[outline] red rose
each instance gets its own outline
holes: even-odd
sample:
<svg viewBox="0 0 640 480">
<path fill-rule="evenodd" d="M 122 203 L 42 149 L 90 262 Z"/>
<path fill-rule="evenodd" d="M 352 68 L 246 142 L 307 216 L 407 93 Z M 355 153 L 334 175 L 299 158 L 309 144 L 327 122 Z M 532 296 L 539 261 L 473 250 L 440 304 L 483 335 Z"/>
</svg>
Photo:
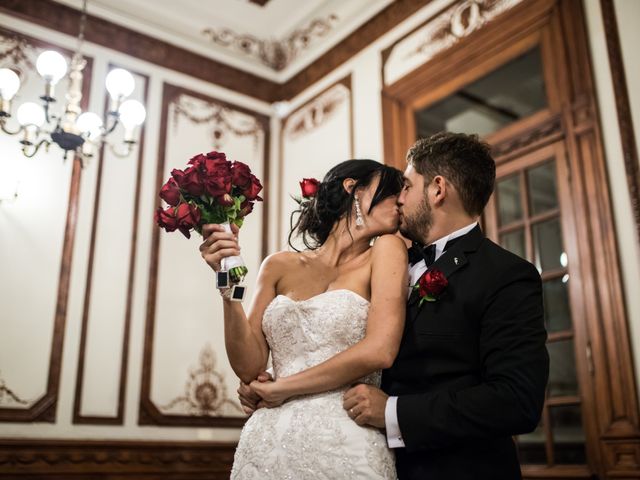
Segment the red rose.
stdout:
<svg viewBox="0 0 640 480">
<path fill-rule="evenodd" d="M 177 206 L 180 201 L 180 191 L 177 183 L 174 178 L 170 178 L 162 187 L 159 194 L 162 199 L 168 204 L 172 206 Z"/>
<path fill-rule="evenodd" d="M 210 159 L 220 159 L 226 161 L 226 154 L 222 152 L 213 151 L 206 153 L 206 157 Z"/>
<path fill-rule="evenodd" d="M 178 221 L 175 214 L 176 212 L 176 207 L 171 206 L 164 210 L 160 207 L 158 207 L 155 213 L 154 217 L 155 221 L 160 227 L 165 229 L 167 232 L 171 232 L 175 231 L 178 227 Z"/>
<path fill-rule="evenodd" d="M 217 197 L 231 192 L 232 181 L 231 170 L 231 166 L 229 162 L 223 158 L 206 158 L 200 163 L 199 167 L 206 191 L 210 196 Z"/>
<path fill-rule="evenodd" d="M 233 205 L 234 204 L 234 200 L 232 196 L 228 194 L 224 194 L 217 197 L 216 198 L 217 203 L 222 206 L 224 207 L 228 207 Z"/>
<path fill-rule="evenodd" d="M 197 206 L 186 203 L 181 203 L 176 208 L 177 228 L 189 239 L 190 235 L 189 231 L 199 225 L 201 218 L 201 212 Z"/>
<path fill-rule="evenodd" d="M 301 190 L 303 198 L 311 198 L 316 196 L 318 190 L 321 182 L 314 178 L 304 178 L 300 183 Z"/>
<path fill-rule="evenodd" d="M 259 179 L 255 175 L 251 174 L 250 176 L 251 180 L 251 184 L 242 192 L 246 199 L 252 200 L 263 201 L 258 195 L 260 191 L 261 191 L 263 187 Z"/>
<path fill-rule="evenodd" d="M 252 180 L 251 175 L 251 171 L 249 166 L 239 161 L 234 161 L 231 167 L 232 181 L 233 185 L 237 187 L 242 191 L 246 190 L 250 185 Z"/>
<path fill-rule="evenodd" d="M 197 167 L 207 158 L 206 156 L 202 154 L 195 155 L 197 156 L 192 157 L 188 163 L 190 165 L 196 166 Z"/>
<path fill-rule="evenodd" d="M 443 272 L 438 269 L 433 269 L 426 272 L 419 280 L 419 294 L 422 299 L 428 301 L 434 301 L 444 290 L 448 286 L 448 281 Z"/>
<path fill-rule="evenodd" d="M 254 204 L 252 201 L 246 200 L 245 201 L 241 203 L 240 208 L 238 215 L 240 218 L 244 217 L 253 211 Z"/>
<path fill-rule="evenodd" d="M 196 198 L 204 193 L 204 186 L 198 168 L 193 166 L 183 171 L 174 168 L 171 174 L 180 188 Z"/>
</svg>

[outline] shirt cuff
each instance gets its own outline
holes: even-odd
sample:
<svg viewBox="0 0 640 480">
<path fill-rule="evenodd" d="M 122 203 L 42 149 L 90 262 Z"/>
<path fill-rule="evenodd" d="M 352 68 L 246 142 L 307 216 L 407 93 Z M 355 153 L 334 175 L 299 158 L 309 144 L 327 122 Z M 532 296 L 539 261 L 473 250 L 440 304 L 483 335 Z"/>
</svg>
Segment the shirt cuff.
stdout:
<svg viewBox="0 0 640 480">
<path fill-rule="evenodd" d="M 398 397 L 394 396 L 390 396 L 387 400 L 385 408 L 385 421 L 387 441 L 389 448 L 404 448 L 405 446 L 398 422 L 397 413 L 397 401 Z"/>
</svg>

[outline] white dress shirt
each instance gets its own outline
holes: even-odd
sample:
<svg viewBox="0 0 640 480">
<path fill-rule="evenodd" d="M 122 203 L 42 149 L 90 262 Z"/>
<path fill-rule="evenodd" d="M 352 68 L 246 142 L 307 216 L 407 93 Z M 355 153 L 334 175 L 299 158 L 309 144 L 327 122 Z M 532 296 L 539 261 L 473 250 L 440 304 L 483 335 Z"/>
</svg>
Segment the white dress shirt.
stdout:
<svg viewBox="0 0 640 480">
<path fill-rule="evenodd" d="M 389 448 L 401 448 L 405 447 L 400 430 L 397 415 L 397 397 L 389 396 L 385 408 L 385 423 L 387 439 Z M 444 253 L 444 249 L 448 241 L 466 234 L 477 226 L 477 221 L 433 242 L 435 245 L 435 253 L 434 262 Z M 415 285 L 419 279 L 427 269 L 426 262 L 423 260 L 409 266 L 409 286 Z M 411 295 L 412 290 L 410 287 L 408 295 Z"/>
</svg>

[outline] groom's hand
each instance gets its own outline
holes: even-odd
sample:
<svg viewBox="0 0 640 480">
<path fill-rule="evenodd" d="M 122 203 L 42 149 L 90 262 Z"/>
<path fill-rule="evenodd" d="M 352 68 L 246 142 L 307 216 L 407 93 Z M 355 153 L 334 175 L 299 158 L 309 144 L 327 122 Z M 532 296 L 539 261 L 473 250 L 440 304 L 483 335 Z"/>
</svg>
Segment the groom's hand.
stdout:
<svg viewBox="0 0 640 480">
<path fill-rule="evenodd" d="M 251 415 L 254 411 L 258 409 L 258 404 L 262 399 L 251 387 L 251 386 L 240 381 L 240 385 L 237 391 L 242 408 L 247 415 Z M 268 372 L 263 372 L 255 379 L 259 382 L 265 382 L 274 380 Z"/>
<path fill-rule="evenodd" d="M 379 428 L 385 428 L 385 409 L 388 396 L 384 392 L 377 388 L 369 385 L 360 384 L 346 391 L 343 400 L 343 407 L 351 418 L 359 425 L 370 425 Z"/>
</svg>

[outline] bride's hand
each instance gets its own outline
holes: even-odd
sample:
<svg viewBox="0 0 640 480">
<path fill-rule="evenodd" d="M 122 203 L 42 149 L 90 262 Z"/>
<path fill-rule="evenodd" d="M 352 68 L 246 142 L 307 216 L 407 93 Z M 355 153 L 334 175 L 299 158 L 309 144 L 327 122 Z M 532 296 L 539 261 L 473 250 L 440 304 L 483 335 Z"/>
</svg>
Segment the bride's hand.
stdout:
<svg viewBox="0 0 640 480">
<path fill-rule="evenodd" d="M 288 393 L 282 388 L 282 382 L 274 381 L 263 382 L 253 381 L 250 386 L 262 399 L 258 404 L 259 409 L 261 407 L 273 408 L 279 406 L 286 401 L 289 397 Z"/>
<path fill-rule="evenodd" d="M 202 227 L 202 233 L 204 241 L 199 247 L 202 257 L 211 268 L 216 272 L 220 271 L 221 266 L 220 263 L 223 258 L 236 255 L 240 255 L 240 248 L 238 242 L 238 236 L 239 228 L 234 224 L 231 225 L 232 233 L 227 233 L 222 225 L 212 224 L 207 224 Z"/>
</svg>

